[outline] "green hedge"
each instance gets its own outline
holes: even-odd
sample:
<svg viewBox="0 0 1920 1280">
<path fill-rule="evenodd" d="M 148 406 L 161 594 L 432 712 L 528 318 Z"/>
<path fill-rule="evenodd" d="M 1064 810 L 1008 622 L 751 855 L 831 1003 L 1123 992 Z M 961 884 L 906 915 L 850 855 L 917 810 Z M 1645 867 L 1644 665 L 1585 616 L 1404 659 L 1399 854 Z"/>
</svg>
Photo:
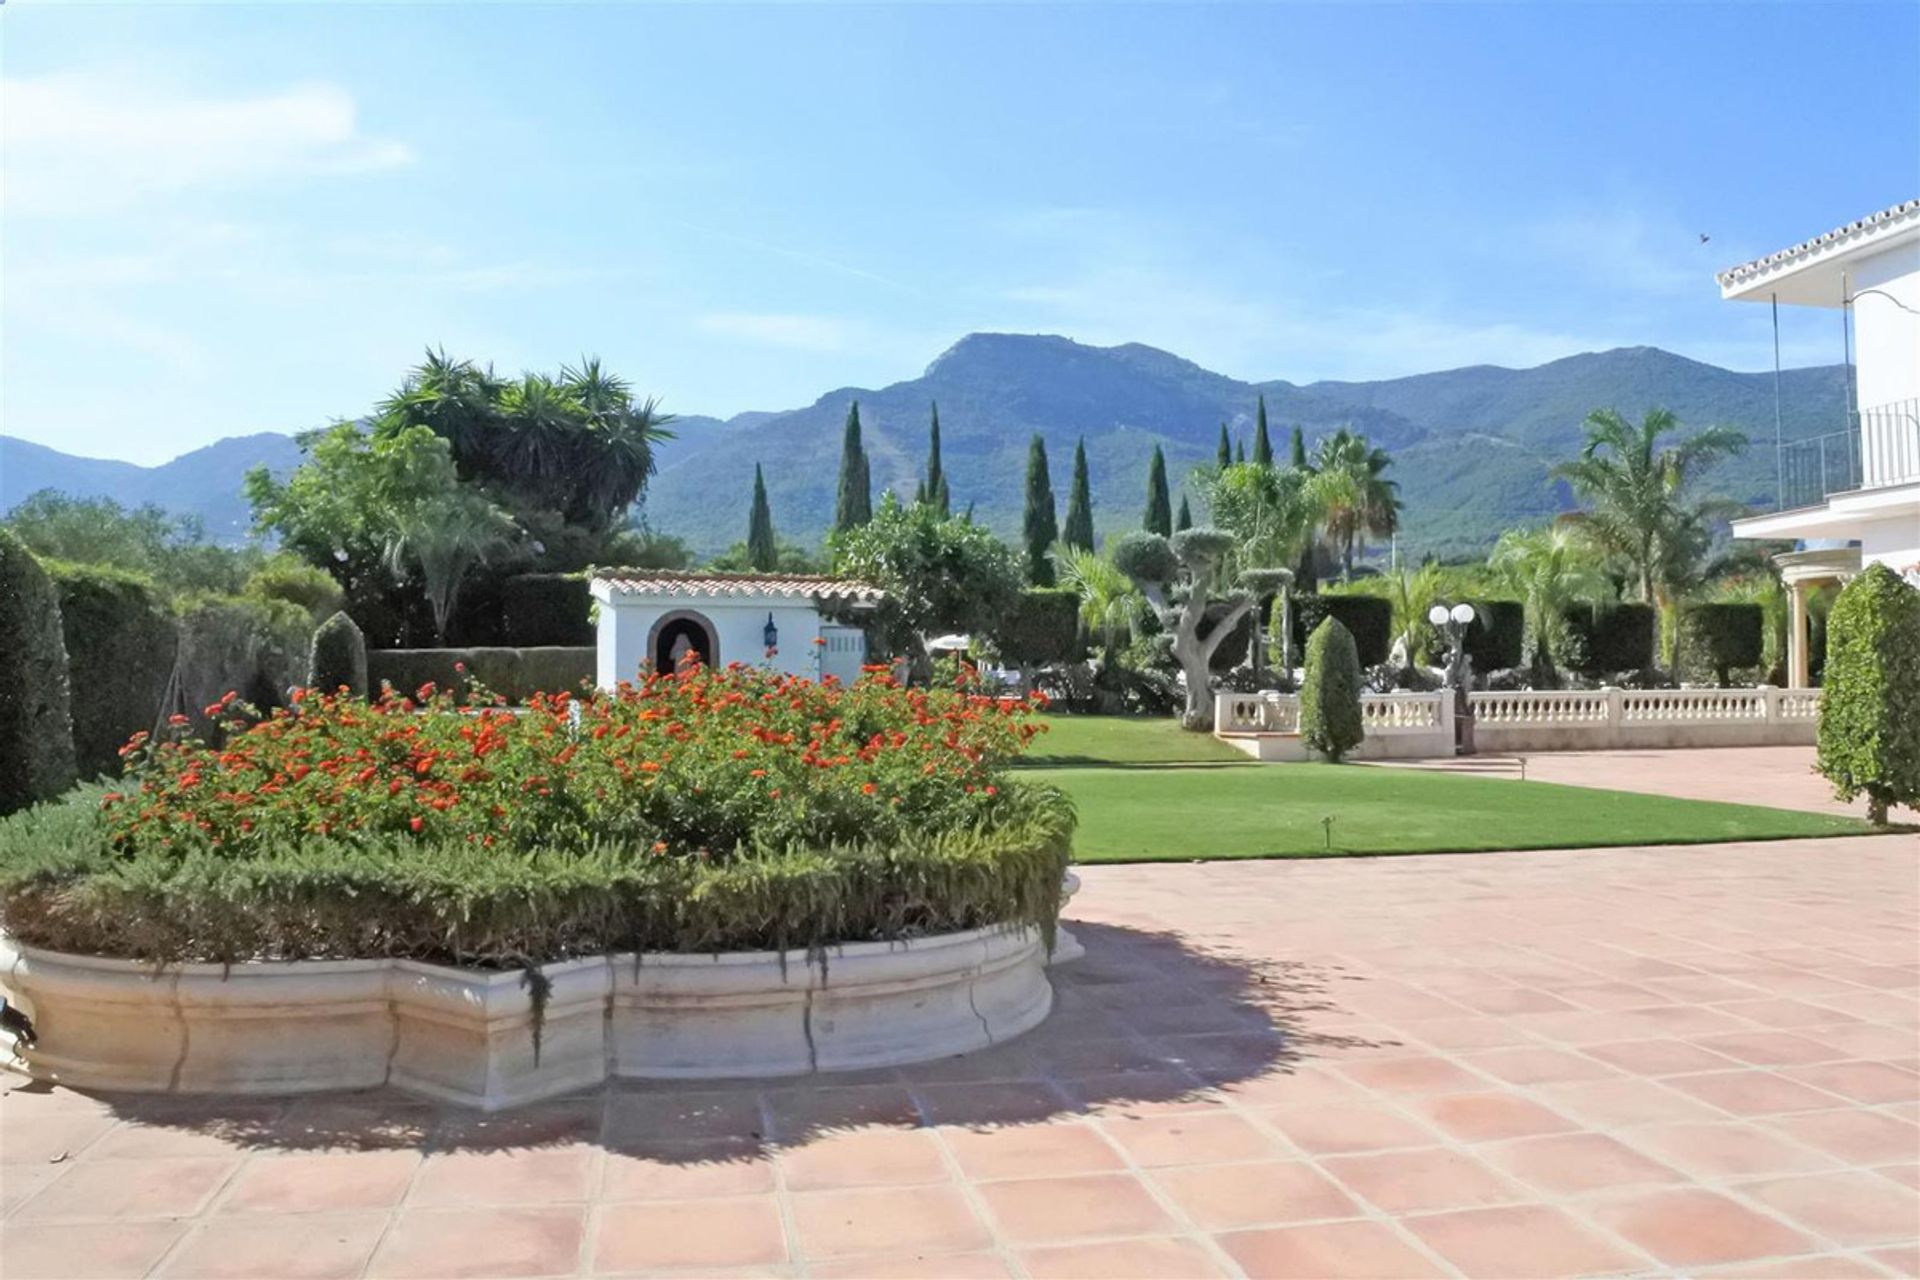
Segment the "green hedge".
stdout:
<svg viewBox="0 0 1920 1280">
<path fill-rule="evenodd" d="M 1050 945 L 1075 823 L 1071 804 L 1052 787 L 1002 781 L 1005 816 L 994 825 L 851 847 L 765 849 L 722 858 L 658 857 L 610 842 L 583 848 L 513 849 L 382 835 L 350 840 L 316 837 L 244 858 L 152 848 L 111 850 L 103 837 L 99 791 L 82 788 L 68 802 L 41 806 L 0 823 L 0 927 L 21 943 L 66 952 L 172 962 L 400 956 L 493 967 L 519 967 L 582 955 L 638 951 L 705 952 L 804 948 L 895 939 L 1022 922 L 1038 927 Z"/>
<path fill-rule="evenodd" d="M 1565 614 L 1568 634 L 1567 654 L 1555 656 L 1565 666 L 1591 679 L 1653 667 L 1657 629 L 1656 609 L 1647 604 L 1623 603 L 1610 606 L 1577 606 Z"/>
<path fill-rule="evenodd" d="M 193 596 L 176 605 L 180 625 L 179 676 L 169 708 L 200 719 L 201 709 L 231 691 L 262 709 L 287 705 L 289 690 L 307 683 L 313 623 L 305 608 L 287 601 L 228 596 Z"/>
<path fill-rule="evenodd" d="M 155 585 L 143 577 L 107 567 L 59 563 L 50 567 L 59 597 L 70 679 L 70 700 L 76 762 L 82 777 L 119 776 L 119 750 L 133 733 L 155 728 L 179 650 L 180 628 Z"/>
<path fill-rule="evenodd" d="M 992 642 L 1005 661 L 1014 667 L 1027 668 L 1074 660 L 1082 653 L 1079 631 L 1079 598 L 1076 592 L 1067 589 L 1031 588 L 1021 592 L 995 629 Z"/>
<path fill-rule="evenodd" d="M 1711 677 L 1722 689 L 1729 686 L 1732 669 L 1759 667 L 1765 651 L 1765 611 L 1759 603 L 1725 602 L 1684 605 L 1678 617 L 1675 656 L 1676 671 L 1683 679 L 1696 680 Z"/>
<path fill-rule="evenodd" d="M 1834 784 L 1836 796 L 1845 801 L 1866 793 L 1871 821 L 1884 824 L 1893 803 L 1920 807 L 1920 593 L 1882 564 L 1873 564 L 1856 577 L 1840 592 L 1829 617 L 1827 661 L 1819 727 L 1816 768 Z"/>
<path fill-rule="evenodd" d="M 11 532 L 0 528 L 0 813 L 8 813 L 56 795 L 73 785 L 76 775 L 70 703 L 68 662 L 55 586 L 31 553 Z"/>
<path fill-rule="evenodd" d="M 596 676 L 596 650 L 590 647 L 546 646 L 525 648 L 493 647 L 462 649 L 397 649 L 369 651 L 367 658 L 369 688 L 376 693 L 384 682 L 407 694 L 428 683 L 458 690 L 469 677 L 516 703 L 536 692 L 572 691 Z M 456 670 L 456 663 L 466 667 L 465 675 Z"/>
<path fill-rule="evenodd" d="M 501 584 L 504 647 L 590 646 L 595 643 L 595 628 L 590 619 L 591 599 L 588 579 L 580 575 L 550 573 L 516 575 Z"/>
<path fill-rule="evenodd" d="M 363 633 L 347 614 L 337 611 L 316 629 L 311 646 L 307 682 L 309 687 L 331 694 L 345 687 L 355 697 L 368 697 L 369 683 L 367 651 Z"/>
<path fill-rule="evenodd" d="M 1467 628 L 1464 641 L 1475 672 L 1481 674 L 1518 667 L 1523 663 L 1525 631 L 1525 609 L 1521 602 L 1509 600 L 1471 600 L 1477 616 Z"/>
<path fill-rule="evenodd" d="M 1303 651 L 1307 639 L 1327 617 L 1337 618 L 1351 637 L 1362 668 L 1376 666 L 1387 661 L 1391 650 L 1393 623 L 1391 601 L 1378 596 L 1306 594 L 1294 598 L 1295 652 Z"/>
</svg>

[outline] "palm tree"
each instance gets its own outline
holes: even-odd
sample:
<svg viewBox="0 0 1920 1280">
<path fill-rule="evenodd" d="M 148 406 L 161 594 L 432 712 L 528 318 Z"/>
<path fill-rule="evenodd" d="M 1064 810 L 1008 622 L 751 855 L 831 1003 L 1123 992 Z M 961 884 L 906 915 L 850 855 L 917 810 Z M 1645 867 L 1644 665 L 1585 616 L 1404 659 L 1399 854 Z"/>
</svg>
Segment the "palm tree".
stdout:
<svg viewBox="0 0 1920 1280">
<path fill-rule="evenodd" d="M 1101 633 L 1105 666 L 1114 666 L 1118 632 L 1124 628 L 1130 628 L 1144 616 L 1148 603 L 1129 577 L 1118 569 L 1110 560 L 1088 549 L 1062 544 L 1054 552 L 1060 586 L 1076 591 L 1080 599 L 1080 616 L 1089 629 Z"/>
<path fill-rule="evenodd" d="M 1489 557 L 1489 566 L 1522 598 L 1533 649 L 1532 664 L 1537 673 L 1551 673 L 1554 653 L 1563 649 L 1566 638 L 1565 614 L 1574 603 L 1597 604 L 1613 595 L 1614 586 L 1602 563 L 1576 528 L 1562 523 L 1537 529 L 1505 531 Z"/>
<path fill-rule="evenodd" d="M 468 572 L 509 539 L 515 528 L 513 521 L 497 507 L 466 488 L 453 488 L 395 514 L 385 554 L 395 575 L 405 577 L 409 560 L 418 566 L 434 621 L 437 642 L 444 646 L 449 621 Z"/>
<path fill-rule="evenodd" d="M 1311 540 L 1314 528 L 1323 514 L 1308 476 L 1298 470 L 1244 462 L 1194 477 L 1215 525 L 1235 536 L 1237 567 L 1243 570 L 1293 565 Z"/>
<path fill-rule="evenodd" d="M 1711 541 L 1709 525 L 1727 510 L 1726 502 L 1688 503 L 1684 491 L 1704 468 L 1720 458 L 1741 453 L 1749 443 L 1743 433 L 1728 427 L 1710 427 L 1662 448 L 1661 440 L 1680 428 L 1670 410 L 1650 408 L 1636 426 L 1612 409 L 1592 411 L 1583 423 L 1586 438 L 1578 459 L 1555 466 L 1550 474 L 1566 481 L 1589 506 L 1564 518 L 1577 525 L 1596 546 L 1626 563 L 1643 602 L 1655 603 L 1692 573 Z"/>
<path fill-rule="evenodd" d="M 1384 478 L 1384 471 L 1393 464 L 1389 453 L 1371 445 L 1365 435 L 1344 427 L 1319 441 L 1311 484 L 1322 513 L 1322 524 L 1328 536 L 1342 552 L 1343 580 L 1350 580 L 1357 547 L 1365 536 L 1388 538 L 1397 530 L 1401 504 L 1397 494 L 1397 482 Z"/>
</svg>

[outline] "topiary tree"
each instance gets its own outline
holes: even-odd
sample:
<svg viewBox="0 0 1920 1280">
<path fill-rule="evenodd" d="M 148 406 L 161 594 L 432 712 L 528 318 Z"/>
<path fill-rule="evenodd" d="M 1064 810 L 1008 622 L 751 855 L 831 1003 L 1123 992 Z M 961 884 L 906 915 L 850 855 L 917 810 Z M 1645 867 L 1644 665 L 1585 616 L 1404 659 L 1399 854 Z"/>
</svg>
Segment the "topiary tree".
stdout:
<svg viewBox="0 0 1920 1280">
<path fill-rule="evenodd" d="M 367 697 L 369 684 L 367 652 L 362 631 L 344 612 L 336 612 L 315 631 L 310 652 L 308 686 L 331 694 L 344 686 L 356 697 Z"/>
<path fill-rule="evenodd" d="M 22 542 L 5 529 L 0 529 L 0 814 L 12 812 L 65 791 L 77 780 L 70 708 L 68 660 L 56 592 L 51 580 Z"/>
<path fill-rule="evenodd" d="M 1846 802 L 1863 793 L 1868 797 L 1868 820 L 1885 825 L 1891 804 L 1920 805 L 1920 593 L 1885 566 L 1877 563 L 1864 570 L 1841 591 L 1828 619 L 1827 651 L 1816 768 L 1834 784 L 1836 797 Z"/>
<path fill-rule="evenodd" d="M 1231 534 L 1203 526 L 1179 532 L 1171 540 L 1152 533 L 1135 531 L 1118 540 L 1112 552 L 1113 562 L 1151 602 L 1171 635 L 1171 652 L 1186 678 L 1183 727 L 1197 731 L 1211 731 L 1214 721 L 1210 669 L 1215 652 L 1254 603 L 1247 591 L 1228 592 L 1209 600 L 1221 568 L 1236 543 Z M 1225 607 L 1210 610 L 1210 602 Z"/>
<path fill-rule="evenodd" d="M 1022 591 L 998 620 L 991 635 L 994 648 L 1008 664 L 1019 669 L 1030 684 L 1033 669 L 1076 659 L 1081 651 L 1079 631 L 1080 597 L 1076 590 L 1064 588 L 1030 588 Z"/>
<path fill-rule="evenodd" d="M 1720 602 L 1683 605 L 1678 617 L 1675 650 L 1675 666 L 1677 673 L 1690 680 L 1709 673 L 1720 688 L 1729 688 L 1732 669 L 1756 667 L 1762 662 L 1765 645 L 1765 620 L 1762 605 L 1742 602 Z"/>
<path fill-rule="evenodd" d="M 1337 618 L 1329 616 L 1316 627 L 1307 641 L 1304 678 L 1299 699 L 1299 730 L 1303 744 L 1337 763 L 1365 739 L 1361 702 L 1362 680 L 1360 663 L 1353 637 Z"/>
</svg>

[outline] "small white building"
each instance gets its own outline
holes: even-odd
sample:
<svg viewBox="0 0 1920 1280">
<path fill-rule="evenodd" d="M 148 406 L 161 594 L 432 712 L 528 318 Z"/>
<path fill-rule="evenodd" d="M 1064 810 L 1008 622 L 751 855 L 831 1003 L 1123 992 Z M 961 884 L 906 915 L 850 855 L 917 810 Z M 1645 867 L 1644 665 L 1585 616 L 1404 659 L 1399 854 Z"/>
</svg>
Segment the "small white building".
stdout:
<svg viewBox="0 0 1920 1280">
<path fill-rule="evenodd" d="M 593 572 L 590 589 L 598 608 L 596 683 L 609 689 L 648 670 L 673 671 L 688 650 L 712 667 L 738 662 L 816 679 L 830 674 L 848 683 L 858 678 L 866 659 L 865 631 L 855 623 L 829 621 L 827 615 L 853 619 L 875 607 L 884 593 L 868 584 L 831 576 L 610 569 Z"/>
<path fill-rule="evenodd" d="M 1730 300 L 1839 310 L 1853 368 L 1845 406 L 1835 405 L 1834 431 L 1777 445 L 1780 511 L 1734 521 L 1736 538 L 1795 540 L 1800 548 L 1776 558 L 1790 592 L 1789 683 L 1798 688 L 1808 684 L 1807 592 L 1818 583 L 1845 580 L 1866 564 L 1881 563 L 1920 583 L 1920 199 L 1907 201 L 1778 252 L 1718 274 L 1723 297 Z"/>
</svg>

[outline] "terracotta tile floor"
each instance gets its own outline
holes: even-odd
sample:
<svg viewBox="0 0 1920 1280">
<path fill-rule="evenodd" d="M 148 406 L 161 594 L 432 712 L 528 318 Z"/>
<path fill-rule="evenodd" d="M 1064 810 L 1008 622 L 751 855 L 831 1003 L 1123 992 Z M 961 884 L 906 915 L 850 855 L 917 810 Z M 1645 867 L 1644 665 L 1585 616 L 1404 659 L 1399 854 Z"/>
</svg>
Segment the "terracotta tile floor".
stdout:
<svg viewBox="0 0 1920 1280">
<path fill-rule="evenodd" d="M 1920 842 L 1909 837 L 1670 849 L 1085 869 L 1074 911 L 1087 959 L 1057 973 L 1057 1012 L 1038 1032 L 987 1053 L 849 1080 L 701 1086 L 631 1085 L 490 1118 L 379 1094 L 227 1103 L 97 1098 L 12 1081 L 0 1104 L 0 1276 L 452 1277 L 621 1275 L 879 1277 L 1770 1275 L 1800 1277 L 1913 1275 L 1920 1250 Z"/>
</svg>

